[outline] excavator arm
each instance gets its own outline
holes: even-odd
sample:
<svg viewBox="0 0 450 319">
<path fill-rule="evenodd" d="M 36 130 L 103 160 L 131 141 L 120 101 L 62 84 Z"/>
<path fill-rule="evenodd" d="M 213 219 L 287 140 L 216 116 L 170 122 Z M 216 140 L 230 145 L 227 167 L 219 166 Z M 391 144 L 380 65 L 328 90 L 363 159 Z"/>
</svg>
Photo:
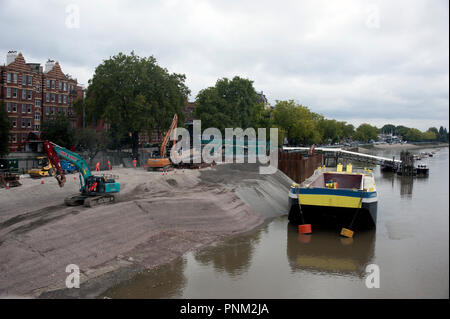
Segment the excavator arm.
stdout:
<svg viewBox="0 0 450 319">
<path fill-rule="evenodd" d="M 174 114 L 173 120 L 169 129 L 165 136 L 161 145 L 160 151 L 160 155 L 161 157 L 165 157 L 166 153 L 166 148 L 170 138 L 171 133 L 173 132 L 174 136 L 173 138 L 173 142 L 175 145 L 177 136 L 176 133 L 178 117 L 177 114 Z"/>
<path fill-rule="evenodd" d="M 85 183 L 87 177 L 92 175 L 90 170 L 86 162 L 79 155 L 64 148 L 56 144 L 49 141 L 44 141 L 44 147 L 45 151 L 50 161 L 57 171 L 55 177 L 57 180 L 60 187 L 63 187 L 66 180 L 58 155 L 74 164 L 78 169 L 83 178 L 84 182 L 81 186 L 83 187 Z"/>
</svg>

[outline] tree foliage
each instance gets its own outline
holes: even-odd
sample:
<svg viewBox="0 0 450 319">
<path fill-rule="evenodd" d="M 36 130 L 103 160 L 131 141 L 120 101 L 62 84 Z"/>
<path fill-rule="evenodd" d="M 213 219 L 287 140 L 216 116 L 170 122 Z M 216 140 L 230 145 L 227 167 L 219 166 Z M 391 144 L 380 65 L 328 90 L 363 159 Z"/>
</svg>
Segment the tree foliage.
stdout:
<svg viewBox="0 0 450 319">
<path fill-rule="evenodd" d="M 93 78 L 89 82 L 89 86 L 86 93 L 86 107 L 88 115 L 96 119 L 103 118 L 108 123 L 115 126 L 121 138 L 126 134 L 131 135 L 133 154 L 137 158 L 139 132 L 149 132 L 155 129 L 159 131 L 168 129 L 172 120 L 174 113 L 178 114 L 179 122 L 184 123 L 184 107 L 190 92 L 185 83 L 185 75 L 173 73 L 169 73 L 167 69 L 160 67 L 154 57 L 142 58 L 131 52 L 130 56 L 120 53 L 103 62 L 96 68 Z"/>
<path fill-rule="evenodd" d="M 5 108 L 4 106 L 4 102 L 0 100 L 0 156 L 9 154 L 9 138 L 10 130 L 12 126 Z"/>
<path fill-rule="evenodd" d="M 101 151 L 106 149 L 106 145 L 105 138 L 101 135 L 97 133 L 94 129 L 88 128 L 81 128 L 75 130 L 76 134 L 75 143 L 77 151 L 83 151 L 87 152 L 89 159 L 91 160 Z"/>
<path fill-rule="evenodd" d="M 252 124 L 264 124 L 265 115 L 258 102 L 258 97 L 253 85 L 253 81 L 236 76 L 231 80 L 225 78 L 219 79 L 216 83 L 214 87 L 209 87 L 200 91 L 197 96 L 196 101 L 196 107 L 194 110 L 194 115 L 201 120 L 203 127 L 214 127 L 220 129 L 223 135 L 226 128 L 233 128 L 238 127 L 244 129 L 251 127 Z"/>
<path fill-rule="evenodd" d="M 59 113 L 54 116 L 48 117 L 45 118 L 42 125 L 41 130 L 42 139 L 47 140 L 66 148 L 72 148 L 75 144 L 75 132 L 69 119 L 64 113 Z"/>
<path fill-rule="evenodd" d="M 377 140 L 379 129 L 376 127 L 366 123 L 362 123 L 356 130 L 353 139 L 359 141 L 365 142 L 369 142 L 371 140 Z"/>
</svg>

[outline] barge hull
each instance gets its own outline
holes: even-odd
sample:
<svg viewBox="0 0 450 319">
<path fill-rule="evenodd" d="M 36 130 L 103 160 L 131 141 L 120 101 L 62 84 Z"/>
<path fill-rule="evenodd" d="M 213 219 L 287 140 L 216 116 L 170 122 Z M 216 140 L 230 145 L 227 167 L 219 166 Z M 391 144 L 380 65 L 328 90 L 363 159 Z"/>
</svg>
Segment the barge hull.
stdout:
<svg viewBox="0 0 450 319">
<path fill-rule="evenodd" d="M 328 206 L 302 205 L 302 210 L 305 221 L 305 223 L 315 225 L 336 227 L 337 229 L 348 226 L 356 212 L 357 208 L 334 207 Z M 376 227 L 377 215 L 377 201 L 367 202 L 363 201 L 362 205 L 354 224 L 354 229 L 362 230 L 367 229 L 373 229 Z M 290 222 L 297 225 L 300 224 L 300 215 L 299 211 L 298 198 L 289 197 L 289 213 L 288 218 Z"/>
</svg>

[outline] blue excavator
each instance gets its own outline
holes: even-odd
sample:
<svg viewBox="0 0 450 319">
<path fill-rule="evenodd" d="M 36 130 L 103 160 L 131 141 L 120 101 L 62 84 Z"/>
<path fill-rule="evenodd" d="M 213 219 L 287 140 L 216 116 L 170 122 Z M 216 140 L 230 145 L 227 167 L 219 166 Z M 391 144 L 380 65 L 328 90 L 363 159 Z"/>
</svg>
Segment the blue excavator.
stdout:
<svg viewBox="0 0 450 319">
<path fill-rule="evenodd" d="M 101 204 L 106 204 L 115 202 L 117 199 L 116 194 L 120 192 L 120 183 L 111 178 L 111 179 L 104 176 L 93 176 L 86 162 L 77 154 L 68 150 L 67 149 L 49 141 L 44 141 L 44 149 L 51 163 L 56 169 L 55 179 L 56 178 L 60 187 L 63 187 L 66 181 L 65 175 L 59 157 L 60 157 L 72 163 L 77 167 L 80 174 L 80 194 L 78 194 L 65 198 L 65 203 L 70 206 L 83 205 L 87 207 L 92 207 Z"/>
</svg>

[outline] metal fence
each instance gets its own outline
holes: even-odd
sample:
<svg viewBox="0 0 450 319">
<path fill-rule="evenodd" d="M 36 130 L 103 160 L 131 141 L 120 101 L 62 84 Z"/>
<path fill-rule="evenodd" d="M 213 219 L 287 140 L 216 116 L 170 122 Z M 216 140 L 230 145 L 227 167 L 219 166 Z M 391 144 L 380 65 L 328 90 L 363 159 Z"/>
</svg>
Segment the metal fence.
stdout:
<svg viewBox="0 0 450 319">
<path fill-rule="evenodd" d="M 278 156 L 278 169 L 284 173 L 297 183 L 301 183 L 312 175 L 313 175 L 315 169 L 322 165 L 322 154 L 318 154 L 309 156 L 305 156 L 299 153 L 291 153 L 279 151 Z"/>
</svg>

